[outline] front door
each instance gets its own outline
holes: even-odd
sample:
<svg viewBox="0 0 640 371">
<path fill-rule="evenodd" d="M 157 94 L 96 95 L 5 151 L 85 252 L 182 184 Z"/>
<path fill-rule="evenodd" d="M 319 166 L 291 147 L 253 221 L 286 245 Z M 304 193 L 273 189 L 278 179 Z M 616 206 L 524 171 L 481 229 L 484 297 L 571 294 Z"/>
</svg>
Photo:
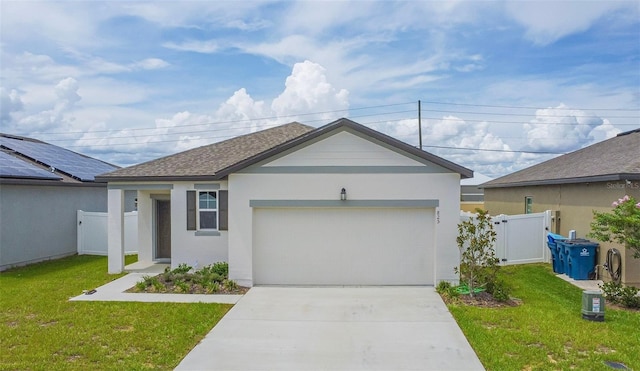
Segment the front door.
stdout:
<svg viewBox="0 0 640 371">
<path fill-rule="evenodd" d="M 169 200 L 156 200 L 156 252 L 155 259 L 171 259 L 171 209 Z"/>
</svg>

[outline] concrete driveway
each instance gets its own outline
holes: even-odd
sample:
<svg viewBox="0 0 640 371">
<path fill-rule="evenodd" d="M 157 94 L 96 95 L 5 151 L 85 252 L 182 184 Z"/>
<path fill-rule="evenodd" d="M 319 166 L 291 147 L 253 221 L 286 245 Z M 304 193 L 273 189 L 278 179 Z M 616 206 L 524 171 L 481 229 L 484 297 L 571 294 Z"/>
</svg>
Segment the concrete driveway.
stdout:
<svg viewBox="0 0 640 371">
<path fill-rule="evenodd" d="M 195 348 L 178 365 L 177 370 L 483 370 L 482 365 L 441 299 L 432 287 L 254 287 L 245 295 Z"/>
</svg>

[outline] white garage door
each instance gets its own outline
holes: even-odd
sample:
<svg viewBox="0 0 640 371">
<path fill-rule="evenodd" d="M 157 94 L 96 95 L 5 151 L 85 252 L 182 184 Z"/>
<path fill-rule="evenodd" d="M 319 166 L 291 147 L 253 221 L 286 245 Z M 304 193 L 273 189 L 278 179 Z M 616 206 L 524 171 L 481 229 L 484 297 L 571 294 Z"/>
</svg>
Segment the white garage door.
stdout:
<svg viewBox="0 0 640 371">
<path fill-rule="evenodd" d="M 417 285 L 433 284 L 434 260 L 434 208 L 256 208 L 253 212 L 253 271 L 255 284 L 272 285 Z"/>
</svg>

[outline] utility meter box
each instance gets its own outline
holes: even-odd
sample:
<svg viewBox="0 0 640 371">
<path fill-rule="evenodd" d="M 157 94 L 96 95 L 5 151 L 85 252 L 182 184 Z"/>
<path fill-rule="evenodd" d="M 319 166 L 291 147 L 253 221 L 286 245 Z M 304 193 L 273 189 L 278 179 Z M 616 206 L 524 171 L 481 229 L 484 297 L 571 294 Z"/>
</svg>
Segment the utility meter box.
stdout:
<svg viewBox="0 0 640 371">
<path fill-rule="evenodd" d="M 605 313 L 605 300 L 602 293 L 599 291 L 591 290 L 583 291 L 582 300 L 582 318 L 588 320 L 601 322 L 604 321 Z"/>
</svg>

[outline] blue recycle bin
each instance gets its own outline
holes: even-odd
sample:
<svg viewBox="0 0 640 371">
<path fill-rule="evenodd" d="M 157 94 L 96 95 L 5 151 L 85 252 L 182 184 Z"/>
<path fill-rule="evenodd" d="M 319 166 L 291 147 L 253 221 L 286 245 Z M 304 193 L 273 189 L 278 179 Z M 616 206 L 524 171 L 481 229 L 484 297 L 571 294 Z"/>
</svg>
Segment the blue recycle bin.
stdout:
<svg viewBox="0 0 640 371">
<path fill-rule="evenodd" d="M 588 280 L 590 275 L 595 269 L 597 263 L 596 259 L 597 249 L 600 244 L 589 241 L 581 241 L 568 246 L 568 262 L 569 276 L 576 280 Z"/>
<path fill-rule="evenodd" d="M 562 266 L 562 263 L 559 256 L 559 251 L 558 242 L 561 241 L 566 240 L 567 238 L 558 234 L 548 233 L 547 238 L 548 239 L 547 244 L 550 250 L 552 258 L 552 265 L 554 273 L 564 273 Z"/>
<path fill-rule="evenodd" d="M 567 239 L 563 240 L 556 240 L 556 252 L 558 255 L 558 271 L 557 273 L 569 275 L 569 246 L 577 241 L 587 241 L 585 240 L 574 240 Z"/>
<path fill-rule="evenodd" d="M 582 239 L 575 239 L 571 240 L 567 239 L 565 240 L 561 240 L 557 241 L 557 245 L 558 255 L 560 261 L 559 266 L 559 272 L 557 273 L 562 273 L 567 274 L 570 278 L 569 263 L 569 249 L 573 244 L 581 242 L 589 242 L 588 240 Z"/>
</svg>

